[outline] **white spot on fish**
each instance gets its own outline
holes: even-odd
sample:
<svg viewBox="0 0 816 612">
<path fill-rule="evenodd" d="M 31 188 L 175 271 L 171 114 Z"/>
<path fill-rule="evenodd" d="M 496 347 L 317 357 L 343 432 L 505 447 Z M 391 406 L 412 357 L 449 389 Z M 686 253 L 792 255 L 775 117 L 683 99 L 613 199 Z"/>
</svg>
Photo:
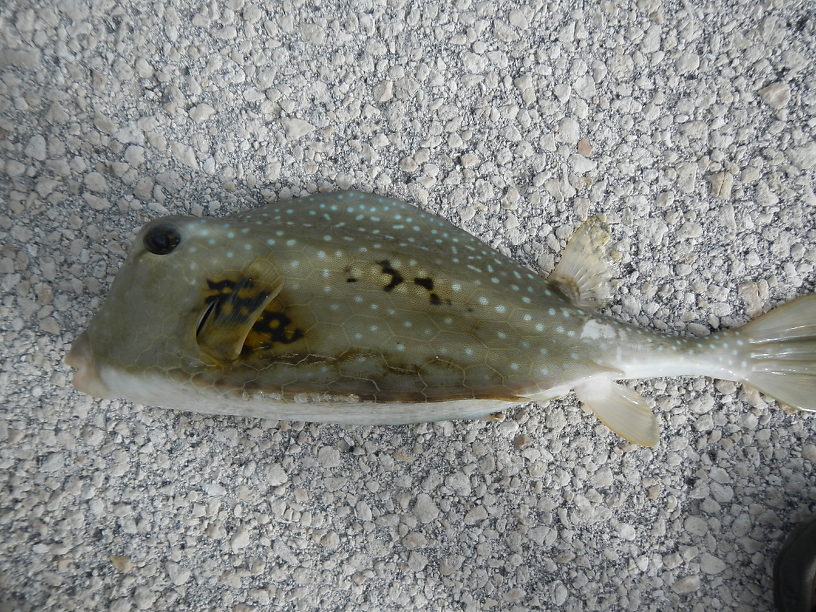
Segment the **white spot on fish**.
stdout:
<svg viewBox="0 0 816 612">
<path fill-rule="evenodd" d="M 595 320 L 590 320 L 585 323 L 582 329 L 580 337 L 582 339 L 589 339 L 593 340 L 598 339 L 614 339 L 618 336 L 615 327 L 609 324 L 599 322 Z"/>
</svg>

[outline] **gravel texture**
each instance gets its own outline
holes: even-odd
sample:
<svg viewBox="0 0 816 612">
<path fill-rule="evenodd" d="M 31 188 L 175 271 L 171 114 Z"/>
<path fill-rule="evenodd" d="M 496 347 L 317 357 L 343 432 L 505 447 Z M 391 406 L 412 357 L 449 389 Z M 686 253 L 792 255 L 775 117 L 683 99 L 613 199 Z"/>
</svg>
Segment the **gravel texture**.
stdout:
<svg viewBox="0 0 816 612">
<path fill-rule="evenodd" d="M 147 2 L 11 0 L 0 5 L 0 331 L 0 610 L 427 610 L 630 609 L 659 610 L 768 609 L 771 605 L 771 566 L 790 527 L 816 513 L 816 419 L 788 414 L 750 389 L 702 378 L 648 380 L 635 386 L 655 401 L 663 436 L 656 449 L 635 448 L 610 434 L 571 398 L 513 409 L 503 422 L 447 422 L 399 427 L 345 427 L 193 415 L 89 398 L 73 391 L 63 356 L 103 298 L 136 228 L 162 213 L 220 214 L 322 189 L 353 188 L 401 197 L 445 217 L 538 271 L 549 272 L 576 224 L 594 212 L 606 213 L 622 255 L 615 303 L 606 311 L 643 325 L 694 334 L 737 325 L 785 300 L 813 291 L 816 260 L 816 17 L 807 2 L 597 2 L 582 10 L 560 1 L 511 8 L 508 3 L 356 2 L 354 7 L 301 2 Z"/>
</svg>

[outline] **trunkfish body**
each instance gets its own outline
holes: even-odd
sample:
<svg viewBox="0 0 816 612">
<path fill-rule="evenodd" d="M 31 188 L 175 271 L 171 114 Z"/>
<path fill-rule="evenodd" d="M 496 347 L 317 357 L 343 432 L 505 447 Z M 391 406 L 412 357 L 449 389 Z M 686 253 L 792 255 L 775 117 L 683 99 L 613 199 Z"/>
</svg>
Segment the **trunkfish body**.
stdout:
<svg viewBox="0 0 816 612">
<path fill-rule="evenodd" d="M 67 361 L 78 370 L 73 382 L 78 389 L 99 397 L 121 397 L 143 404 L 196 411 L 280 419 L 363 424 L 392 424 L 483 416 L 522 401 L 543 401 L 575 390 L 580 400 L 611 429 L 632 442 L 652 446 L 658 439 L 658 425 L 646 399 L 619 384 L 618 380 L 657 376 L 704 375 L 751 384 L 796 409 L 816 410 L 816 295 L 803 296 L 739 329 L 720 332 L 706 338 L 678 338 L 620 323 L 594 311 L 609 299 L 609 231 L 598 216 L 581 225 L 549 280 L 537 275 L 444 220 L 399 201 L 347 191 L 285 201 L 218 219 L 174 216 L 157 219 L 142 228 L 101 309 L 73 345 Z"/>
</svg>

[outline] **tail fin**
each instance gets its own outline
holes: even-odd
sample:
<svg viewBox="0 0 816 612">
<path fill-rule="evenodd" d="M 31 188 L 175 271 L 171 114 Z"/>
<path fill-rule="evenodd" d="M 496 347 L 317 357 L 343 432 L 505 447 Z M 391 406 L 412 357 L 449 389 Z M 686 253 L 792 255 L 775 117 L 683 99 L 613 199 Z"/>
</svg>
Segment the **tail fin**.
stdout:
<svg viewBox="0 0 816 612">
<path fill-rule="evenodd" d="M 749 339 L 750 360 L 744 382 L 790 407 L 806 411 L 816 411 L 816 294 L 800 297 L 769 312 L 738 330 Z"/>
</svg>

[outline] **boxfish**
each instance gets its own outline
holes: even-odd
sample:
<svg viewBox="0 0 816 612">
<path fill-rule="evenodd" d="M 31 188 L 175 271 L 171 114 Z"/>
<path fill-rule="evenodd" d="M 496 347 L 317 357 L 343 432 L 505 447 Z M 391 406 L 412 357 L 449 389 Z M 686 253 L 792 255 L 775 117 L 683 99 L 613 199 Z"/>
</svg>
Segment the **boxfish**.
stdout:
<svg viewBox="0 0 816 612">
<path fill-rule="evenodd" d="M 443 219 L 399 200 L 356 192 L 336 192 L 283 201 L 219 218 L 168 216 L 149 222 L 140 230 L 100 309 L 71 347 L 66 362 L 77 370 L 72 381 L 78 390 L 102 398 L 121 398 L 145 405 L 206 413 L 346 424 L 397 424 L 488 416 L 521 402 L 544 402 L 574 390 L 583 407 L 628 442 L 648 446 L 658 443 L 658 423 L 650 401 L 621 382 L 647 377 L 706 376 L 749 384 L 794 410 L 816 411 L 816 294 L 804 295 L 767 313 L 744 326 L 699 337 L 671 335 L 620 322 L 598 311 L 611 302 L 614 254 L 609 227 L 599 215 L 579 226 L 549 278 L 535 273 Z"/>
</svg>

